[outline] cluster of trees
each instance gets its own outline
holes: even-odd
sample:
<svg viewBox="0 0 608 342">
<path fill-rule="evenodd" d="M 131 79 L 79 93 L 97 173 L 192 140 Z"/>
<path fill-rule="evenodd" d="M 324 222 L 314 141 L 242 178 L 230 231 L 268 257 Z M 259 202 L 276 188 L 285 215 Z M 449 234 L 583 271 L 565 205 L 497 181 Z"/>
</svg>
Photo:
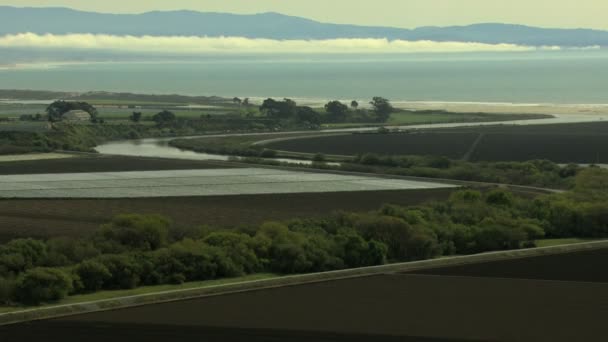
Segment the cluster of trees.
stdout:
<svg viewBox="0 0 608 342">
<path fill-rule="evenodd" d="M 172 112 L 167 110 L 164 110 L 152 116 L 152 120 L 160 127 L 165 127 L 174 125 L 177 120 L 177 119 L 176 115 Z M 135 117 L 136 116 L 134 112 L 133 117 Z M 141 119 L 141 114 L 140 117 Z"/>
<path fill-rule="evenodd" d="M 249 106 L 250 104 L 250 100 L 251 99 L 247 98 L 242 99 L 238 97 L 234 97 L 232 101 L 235 104 L 239 106 Z"/>
<path fill-rule="evenodd" d="M 469 189 L 454 192 L 448 200 L 411 207 L 385 205 L 379 210 L 367 213 L 337 213 L 324 219 L 294 220 L 286 222 L 268 222 L 258 227 L 227 230 L 204 227 L 192 229 L 177 229 L 165 218 L 159 216 L 123 215 L 117 217 L 88 239 L 56 238 L 46 241 L 27 239 L 15 240 L 0 246 L 0 301 L 6 303 L 36 304 L 58 300 L 70 294 L 92 292 L 104 289 L 127 289 L 140 286 L 222 278 L 261 272 L 286 274 L 322 271 L 381 264 L 386 262 L 418 260 L 448 255 L 533 247 L 535 240 L 543 238 L 608 237 L 608 171 L 591 167 L 578 173 L 573 191 L 534 198 L 520 197 L 500 188 L 484 192 Z"/>
<path fill-rule="evenodd" d="M 279 101 L 270 98 L 264 101 L 260 108 L 260 112 L 266 116 L 271 118 L 283 120 L 292 120 L 299 124 L 320 125 L 321 123 L 360 122 L 386 122 L 395 110 L 387 99 L 380 97 L 374 97 L 370 104 L 372 107 L 372 111 L 362 110 L 358 109 L 360 104 L 356 101 L 352 101 L 350 107 L 339 101 L 330 101 L 324 107 L 326 113 L 320 113 L 307 106 L 298 106 L 296 102 L 290 99 L 286 99 Z"/>
<path fill-rule="evenodd" d="M 92 122 L 96 122 L 98 113 L 95 107 L 86 102 L 70 101 L 66 101 L 60 100 L 52 103 L 47 107 L 46 111 L 48 120 L 52 122 L 61 121 L 62 116 L 66 113 L 73 110 L 81 110 L 86 112 L 90 114 Z"/>
<path fill-rule="evenodd" d="M 576 164 L 562 166 L 547 160 L 534 160 L 522 162 L 471 162 L 459 160 L 453 160 L 439 156 L 399 156 L 368 154 L 363 154 L 355 157 L 341 165 L 341 169 L 349 171 L 358 171 L 384 173 L 406 176 L 411 176 L 450 179 L 469 181 L 510 184 L 567 189 L 573 187 L 575 177 L 583 168 Z"/>
<path fill-rule="evenodd" d="M 100 229 L 93 237 L 86 239 L 56 238 L 46 241 L 27 239 L 14 240 L 0 247 L 0 301 L 7 303 L 19 303 L 31 305 L 58 300 L 70 294 L 93 292 L 104 289 L 128 289 L 143 285 L 178 284 L 187 281 L 216 279 L 260 272 L 272 272 L 285 274 L 321 271 L 381 264 L 385 262 L 388 249 L 385 244 L 374 240 L 367 240 L 352 229 L 343 228 L 331 232 L 323 229 L 321 222 L 294 221 L 287 223 L 270 222 L 262 225 L 254 231 L 230 230 L 216 230 L 203 227 L 189 230 L 172 228 L 168 220 L 160 216 L 122 215 Z"/>
</svg>

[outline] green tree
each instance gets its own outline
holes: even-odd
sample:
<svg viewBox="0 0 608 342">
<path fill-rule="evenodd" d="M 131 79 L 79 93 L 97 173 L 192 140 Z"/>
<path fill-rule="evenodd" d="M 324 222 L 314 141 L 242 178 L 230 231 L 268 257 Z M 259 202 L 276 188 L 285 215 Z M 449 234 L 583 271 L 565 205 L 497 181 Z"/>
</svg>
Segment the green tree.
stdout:
<svg viewBox="0 0 608 342">
<path fill-rule="evenodd" d="M 217 247 L 223 250 L 227 256 L 231 258 L 235 265 L 241 270 L 239 273 L 252 273 L 260 271 L 263 266 L 256 254 L 254 248 L 254 241 L 249 235 L 231 232 L 213 232 L 204 239 L 204 242 L 211 246 Z"/>
<path fill-rule="evenodd" d="M 162 127 L 165 126 L 169 126 L 174 125 L 177 119 L 176 116 L 173 112 L 166 110 L 164 110 L 152 116 L 152 120 L 156 122 L 157 125 Z"/>
<path fill-rule="evenodd" d="M 142 113 L 140 112 L 132 112 L 131 116 L 129 118 L 131 121 L 136 123 L 140 122 L 142 117 Z"/>
<path fill-rule="evenodd" d="M 391 104 L 390 104 L 389 100 L 382 97 L 374 97 L 370 103 L 372 106 L 376 117 L 376 121 L 381 122 L 386 122 L 389 118 L 391 114 L 395 111 Z"/>
<path fill-rule="evenodd" d="M 112 276 L 108 279 L 104 281 L 103 285 L 105 289 L 131 289 L 137 287 L 141 281 L 141 265 L 131 256 L 122 254 L 124 255 L 104 255 L 94 260 L 105 266 Z"/>
<path fill-rule="evenodd" d="M 15 299 L 16 286 L 16 279 L 12 277 L 0 277 L 0 304 L 6 305 L 11 303 L 11 301 Z"/>
<path fill-rule="evenodd" d="M 324 108 L 329 115 L 330 120 L 334 122 L 343 122 L 346 120 L 348 113 L 348 107 L 339 101 L 331 101 L 326 104 Z"/>
<path fill-rule="evenodd" d="M 53 122 L 60 121 L 62 116 L 66 113 L 73 110 L 81 110 L 86 112 L 90 114 L 93 121 L 97 121 L 96 120 L 98 113 L 96 108 L 88 103 L 84 102 L 66 101 L 60 100 L 52 103 L 47 107 L 46 111 L 49 121 Z"/>
<path fill-rule="evenodd" d="M 305 106 L 297 108 L 296 121 L 299 123 L 307 124 L 317 126 L 321 124 L 321 117 L 319 113 L 318 113 L 310 107 Z"/>
<path fill-rule="evenodd" d="M 17 239 L 0 246 L 0 275 L 7 274 L 16 274 L 36 266 L 40 266 L 47 260 L 48 254 L 47 247 L 45 243 L 41 241 L 32 239 Z"/>
<path fill-rule="evenodd" d="M 285 99 L 282 101 L 277 101 L 271 98 L 266 99 L 260 107 L 260 112 L 268 117 L 276 119 L 289 119 L 295 117 L 297 113 L 297 105 L 295 101 L 289 99 Z"/>
<path fill-rule="evenodd" d="M 98 235 L 103 240 L 113 241 L 130 249 L 136 249 L 145 251 L 159 249 L 167 244 L 171 222 L 168 219 L 159 215 L 148 215 L 126 214 L 117 216 L 108 224 L 103 225 Z"/>
<path fill-rule="evenodd" d="M 108 269 L 105 265 L 97 261 L 91 260 L 87 260 L 77 266 L 74 271 L 79 278 L 83 286 L 84 292 L 94 292 L 102 289 L 105 282 L 112 278 L 112 275 Z"/>
<path fill-rule="evenodd" d="M 46 242 L 48 253 L 45 264 L 49 266 L 63 266 L 80 262 L 86 259 L 94 258 L 100 254 L 100 251 L 94 246 L 93 242 L 87 239 L 77 239 L 66 237 L 61 237 L 59 238 L 52 238 Z"/>
<path fill-rule="evenodd" d="M 16 286 L 15 295 L 17 301 L 24 304 L 33 305 L 37 305 L 43 302 L 50 302 L 59 300 L 67 296 L 72 289 L 72 280 L 68 274 L 60 270 L 51 268 L 35 268 L 27 271 L 18 277 Z"/>
<path fill-rule="evenodd" d="M 509 192 L 504 190 L 494 190 L 486 195 L 486 203 L 491 205 L 498 206 L 505 206 L 509 207 L 514 203 L 514 199 L 513 194 Z"/>
<path fill-rule="evenodd" d="M 351 217 L 352 221 L 348 224 L 353 226 L 364 238 L 384 243 L 388 248 L 388 259 L 403 261 L 427 259 L 438 255 L 440 251 L 436 237 L 433 233 L 421 227 L 411 225 L 399 218 L 386 216 L 364 215 L 356 215 Z"/>
<path fill-rule="evenodd" d="M 352 100 L 350 105 L 353 110 L 357 110 L 359 106 L 359 104 L 356 100 Z"/>
</svg>

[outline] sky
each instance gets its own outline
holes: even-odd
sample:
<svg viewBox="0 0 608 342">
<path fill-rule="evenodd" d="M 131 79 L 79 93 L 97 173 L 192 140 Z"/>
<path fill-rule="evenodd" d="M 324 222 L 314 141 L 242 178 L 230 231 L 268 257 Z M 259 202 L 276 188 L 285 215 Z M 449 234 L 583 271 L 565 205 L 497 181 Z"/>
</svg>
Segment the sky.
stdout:
<svg viewBox="0 0 608 342">
<path fill-rule="evenodd" d="M 305 17 L 325 22 L 389 26 L 409 28 L 424 26 L 439 26 L 462 25 L 485 22 L 498 22 L 547 27 L 574 28 L 591 28 L 608 30 L 608 21 L 606 17 L 608 6 L 608 0 L 413 0 L 127 0 L 0 0 L 0 5 L 50 7 L 67 7 L 91 11 L 114 13 L 137 13 L 156 10 L 175 10 L 186 9 L 202 11 L 241 13 L 246 14 L 272 11 L 285 14 Z"/>
</svg>

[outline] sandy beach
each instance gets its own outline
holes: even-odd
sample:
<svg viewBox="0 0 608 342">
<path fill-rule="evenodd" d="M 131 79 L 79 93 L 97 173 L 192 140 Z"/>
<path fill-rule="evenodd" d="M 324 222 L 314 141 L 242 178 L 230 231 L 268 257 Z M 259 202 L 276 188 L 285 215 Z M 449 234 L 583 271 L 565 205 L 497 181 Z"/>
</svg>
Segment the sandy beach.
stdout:
<svg viewBox="0 0 608 342">
<path fill-rule="evenodd" d="M 393 102 L 395 107 L 404 109 L 421 110 L 444 110 L 452 112 L 473 112 L 496 113 L 533 114 L 608 114 L 608 104 L 527 104 L 505 103 L 485 103 L 463 102 Z"/>
</svg>

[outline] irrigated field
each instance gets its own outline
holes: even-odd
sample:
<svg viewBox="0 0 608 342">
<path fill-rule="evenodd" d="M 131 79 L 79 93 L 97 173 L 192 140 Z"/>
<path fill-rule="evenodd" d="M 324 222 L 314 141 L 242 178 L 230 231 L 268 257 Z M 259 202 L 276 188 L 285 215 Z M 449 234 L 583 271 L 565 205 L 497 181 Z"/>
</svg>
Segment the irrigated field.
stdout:
<svg viewBox="0 0 608 342">
<path fill-rule="evenodd" d="M 522 161 L 534 159 L 547 159 L 559 163 L 608 163 L 608 122 L 593 123 L 517 126 L 473 127 L 469 128 L 438 129 L 423 132 L 391 134 L 358 134 L 300 139 L 275 142 L 267 146 L 273 149 L 309 153 L 320 153 L 342 155 L 354 155 L 364 153 L 403 155 L 435 155 L 458 159 L 469 156 L 471 161 Z"/>
<path fill-rule="evenodd" d="M 364 211 L 375 210 L 385 203 L 391 203 L 401 205 L 411 205 L 433 200 L 447 199 L 453 189 L 436 189 L 434 190 L 414 190 L 326 193 L 281 194 L 228 196 L 121 199 L 79 199 L 65 200 L 53 199 L 31 200 L 0 200 L 0 242 L 20 237 L 82 236 L 90 233 L 116 215 L 126 213 L 161 214 L 171 218 L 177 227 L 192 227 L 205 224 L 213 226 L 224 226 L 255 225 L 265 221 L 298 218 L 323 217 L 337 210 L 354 211 Z"/>
</svg>

